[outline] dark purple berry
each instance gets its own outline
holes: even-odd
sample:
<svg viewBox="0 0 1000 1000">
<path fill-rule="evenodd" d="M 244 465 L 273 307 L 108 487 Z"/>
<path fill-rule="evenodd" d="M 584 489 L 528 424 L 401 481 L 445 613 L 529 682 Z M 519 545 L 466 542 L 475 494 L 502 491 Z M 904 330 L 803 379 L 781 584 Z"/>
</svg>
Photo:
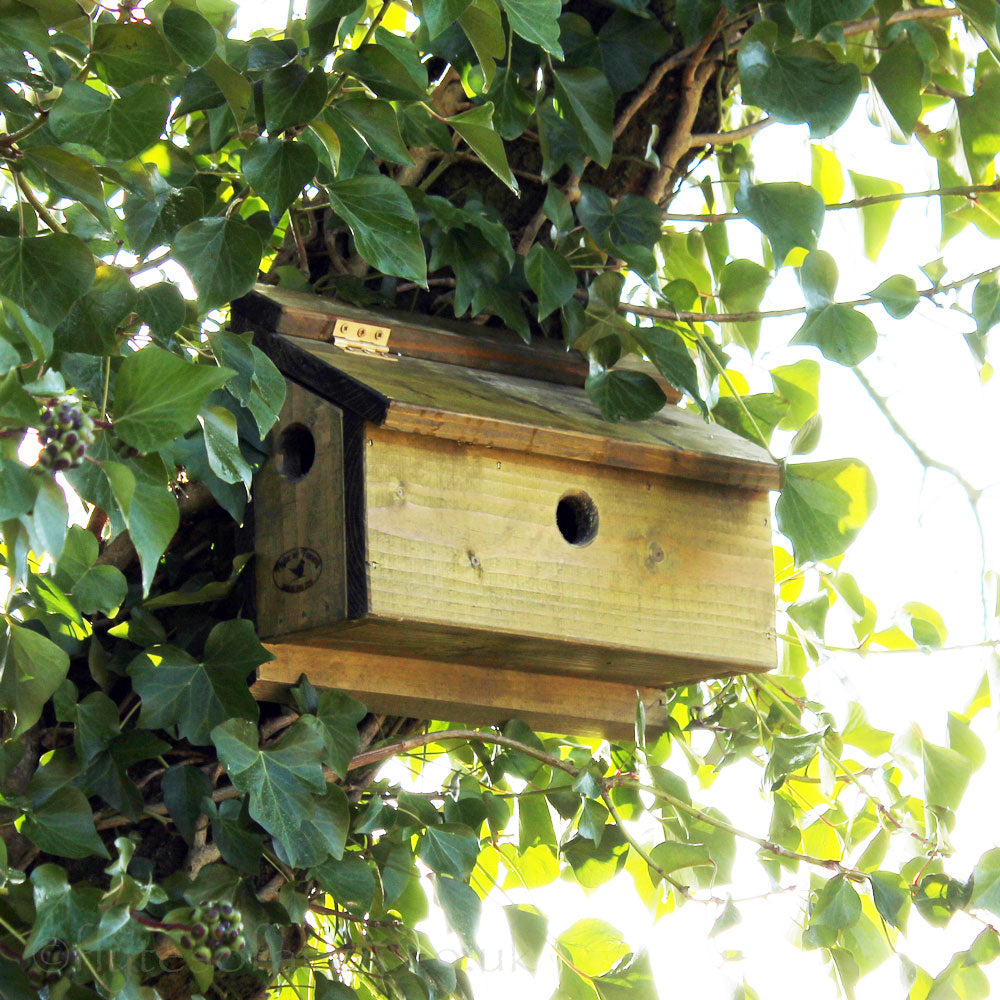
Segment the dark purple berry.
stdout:
<svg viewBox="0 0 1000 1000">
<path fill-rule="evenodd" d="M 189 950 L 194 947 L 194 940 L 190 934 L 182 934 L 179 940 L 182 947 Z"/>
<path fill-rule="evenodd" d="M 191 927 L 190 933 L 194 939 L 199 940 L 205 937 L 207 933 L 207 928 L 204 924 L 198 923 Z"/>
</svg>

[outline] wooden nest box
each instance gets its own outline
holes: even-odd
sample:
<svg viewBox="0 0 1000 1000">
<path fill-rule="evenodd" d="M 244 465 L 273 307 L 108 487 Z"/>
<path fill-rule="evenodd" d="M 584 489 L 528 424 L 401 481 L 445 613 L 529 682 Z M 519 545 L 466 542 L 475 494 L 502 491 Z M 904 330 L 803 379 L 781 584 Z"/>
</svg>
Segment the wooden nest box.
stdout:
<svg viewBox="0 0 1000 1000">
<path fill-rule="evenodd" d="M 770 669 L 775 663 L 773 571 L 768 490 L 778 487 L 777 467 L 761 449 L 675 405 L 639 424 L 605 422 L 580 387 L 587 370 L 584 361 L 549 345 L 533 347 L 470 323 L 430 328 L 424 319 L 382 315 L 310 295 L 263 287 L 233 305 L 234 329 L 249 331 L 289 381 L 288 397 L 270 437 L 273 454 L 257 476 L 254 498 L 257 627 L 277 659 L 261 667 L 256 692 L 269 699 L 306 672 L 315 685 L 346 690 L 378 712 L 462 722 L 499 722 L 516 716 L 545 731 L 631 735 L 639 691 L 652 729 L 663 728 L 663 688 L 707 678 Z"/>
</svg>

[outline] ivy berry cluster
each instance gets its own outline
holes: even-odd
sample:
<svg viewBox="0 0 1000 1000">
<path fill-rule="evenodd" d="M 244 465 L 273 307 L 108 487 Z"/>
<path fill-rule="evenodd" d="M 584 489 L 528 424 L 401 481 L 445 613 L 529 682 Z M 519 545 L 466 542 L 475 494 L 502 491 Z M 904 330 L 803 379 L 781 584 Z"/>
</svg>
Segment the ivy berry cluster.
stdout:
<svg viewBox="0 0 1000 1000">
<path fill-rule="evenodd" d="M 190 917 L 190 925 L 180 935 L 178 940 L 181 947 L 192 952 L 194 958 L 206 964 L 213 965 L 225 964 L 234 954 L 242 952 L 246 945 L 241 912 L 229 902 L 221 901 L 204 903 L 192 909 Z"/>
<path fill-rule="evenodd" d="M 87 448 L 95 441 L 95 425 L 92 418 L 72 403 L 51 399 L 42 412 L 40 436 L 42 447 L 38 460 L 39 465 L 52 472 L 60 472 L 77 467 L 82 463 Z"/>
<path fill-rule="evenodd" d="M 78 951 L 57 938 L 41 949 L 25 961 L 25 973 L 35 987 L 51 986 L 66 978 L 70 980 L 81 964 Z"/>
</svg>

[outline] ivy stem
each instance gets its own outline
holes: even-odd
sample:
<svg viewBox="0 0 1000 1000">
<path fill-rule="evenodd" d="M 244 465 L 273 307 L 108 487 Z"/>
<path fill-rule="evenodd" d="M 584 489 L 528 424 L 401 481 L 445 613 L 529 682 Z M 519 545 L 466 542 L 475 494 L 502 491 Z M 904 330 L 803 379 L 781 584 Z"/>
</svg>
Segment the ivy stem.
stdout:
<svg viewBox="0 0 1000 1000">
<path fill-rule="evenodd" d="M 625 823 L 606 788 L 601 788 L 601 796 L 607 808 L 615 823 L 631 847 L 642 860 L 666 882 L 685 898 L 690 898 L 690 891 L 688 887 L 673 877 L 654 861 L 650 854 L 634 837 L 627 828 Z"/>
<path fill-rule="evenodd" d="M 28 184 L 17 172 L 15 176 L 15 183 L 20 189 L 39 217 L 53 232 L 66 233 L 65 227 L 55 219 L 37 197 Z"/>
<path fill-rule="evenodd" d="M 14 937 L 20 944 L 24 945 L 26 942 L 26 937 L 17 931 L 0 916 L 0 926 Z"/>
<path fill-rule="evenodd" d="M 49 113 L 46 109 L 39 113 L 39 117 L 32 122 L 18 130 L 0 137 L 0 148 L 9 148 L 39 129 L 46 123 Z"/>
<path fill-rule="evenodd" d="M 186 931 L 190 929 L 189 924 L 171 922 L 169 923 L 156 920 L 133 908 L 129 912 L 130 917 L 138 923 L 148 928 L 162 932 L 173 931 Z"/>
<path fill-rule="evenodd" d="M 369 26 L 358 47 L 359 49 L 369 42 L 395 0 L 383 0 L 382 4 Z M 338 76 L 330 90 L 325 106 L 329 106 L 339 94 L 348 75 L 348 71 L 343 71 Z"/>
</svg>

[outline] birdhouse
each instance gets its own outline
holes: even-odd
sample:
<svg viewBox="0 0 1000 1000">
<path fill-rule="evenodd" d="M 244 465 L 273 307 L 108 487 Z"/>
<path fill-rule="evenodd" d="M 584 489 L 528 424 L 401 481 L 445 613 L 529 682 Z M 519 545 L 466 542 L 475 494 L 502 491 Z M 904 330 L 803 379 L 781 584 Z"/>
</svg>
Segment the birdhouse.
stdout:
<svg viewBox="0 0 1000 1000">
<path fill-rule="evenodd" d="M 665 725 L 664 689 L 702 679 L 767 670 L 776 664 L 769 490 L 778 487 L 778 470 L 764 450 L 687 410 L 671 405 L 651 419 L 635 424 L 606 422 L 582 390 L 586 362 L 555 347 L 538 347 L 470 323 L 428 327 L 426 319 L 368 312 L 321 297 L 263 287 L 233 305 L 234 329 L 255 332 L 255 340 L 288 380 L 288 396 L 270 438 L 272 453 L 255 482 L 256 614 L 259 633 L 276 659 L 260 668 L 257 696 L 272 699 L 306 672 L 315 685 L 346 690 L 377 712 L 489 724 L 518 716 L 542 731 L 628 736 L 642 698 L 650 728 Z"/>
</svg>

